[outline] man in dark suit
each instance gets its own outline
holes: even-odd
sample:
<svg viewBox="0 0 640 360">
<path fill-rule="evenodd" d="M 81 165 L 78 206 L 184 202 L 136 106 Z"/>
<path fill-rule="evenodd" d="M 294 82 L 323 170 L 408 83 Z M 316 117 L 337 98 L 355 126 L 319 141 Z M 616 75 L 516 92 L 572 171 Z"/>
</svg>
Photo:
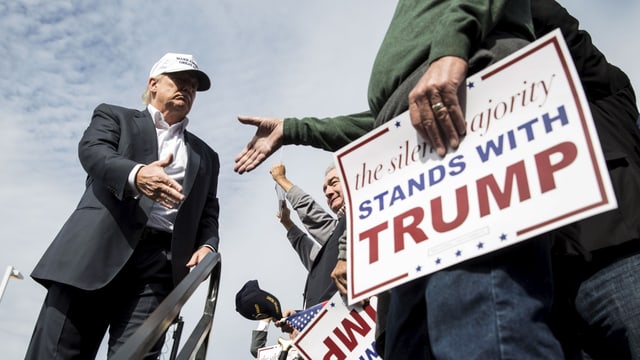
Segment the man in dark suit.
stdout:
<svg viewBox="0 0 640 360">
<path fill-rule="evenodd" d="M 217 196 L 219 156 L 200 139 L 186 130 L 189 113 L 197 92 L 210 89 L 210 79 L 198 66 L 192 55 L 168 53 L 152 67 L 143 100 L 147 108 L 142 111 L 104 104 L 98 106 L 79 144 L 79 159 L 87 174 L 85 191 L 78 205 L 30 275 L 49 290 L 47 294 L 26 355 L 28 359 L 47 359 L 94 358 L 107 329 L 109 329 L 109 356 L 117 351 L 180 281 L 208 254 L 218 250 L 218 224 L 219 206 Z M 163 342 L 162 338 L 146 357 L 158 358 Z"/>
</svg>

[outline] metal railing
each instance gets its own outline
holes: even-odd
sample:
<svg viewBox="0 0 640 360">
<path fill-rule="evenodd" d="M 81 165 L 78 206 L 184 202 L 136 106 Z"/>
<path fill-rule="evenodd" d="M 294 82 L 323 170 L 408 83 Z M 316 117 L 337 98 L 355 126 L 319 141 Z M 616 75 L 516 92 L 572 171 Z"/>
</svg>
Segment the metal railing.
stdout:
<svg viewBox="0 0 640 360">
<path fill-rule="evenodd" d="M 208 255 L 187 275 L 122 347 L 118 351 L 112 359 L 117 360 L 133 360 L 142 359 L 147 352 L 165 333 L 168 328 L 178 317 L 180 310 L 203 281 L 210 275 L 208 293 L 203 314 L 198 323 L 180 351 L 175 358 L 179 360 L 193 359 L 204 360 L 206 356 L 208 341 L 210 334 L 218 296 L 221 268 L 221 258 L 219 253 L 213 253 Z M 172 352 L 172 360 L 176 354 Z M 179 336 L 174 341 L 179 341 Z"/>
</svg>

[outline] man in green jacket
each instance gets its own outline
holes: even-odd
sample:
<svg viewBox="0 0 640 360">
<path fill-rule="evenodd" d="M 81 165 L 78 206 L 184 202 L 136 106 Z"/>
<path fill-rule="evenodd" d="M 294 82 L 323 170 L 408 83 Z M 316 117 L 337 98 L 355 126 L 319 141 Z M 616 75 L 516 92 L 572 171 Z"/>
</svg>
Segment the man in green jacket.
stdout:
<svg viewBox="0 0 640 360">
<path fill-rule="evenodd" d="M 236 158 L 235 172 L 242 173 L 252 170 L 282 145 L 295 144 L 308 145 L 331 151 L 338 149 L 403 112 L 409 110 L 412 123 L 419 135 L 442 157 L 449 148 L 456 149 L 465 134 L 466 126 L 457 94 L 466 77 L 525 45 L 534 39 L 529 0 L 422 0 L 400 0 L 374 63 L 369 85 L 369 110 L 358 114 L 324 119 L 239 117 L 241 123 L 258 127 L 256 134 Z M 386 327 L 385 359 L 492 359 L 503 358 L 526 359 L 563 359 L 561 346 L 552 334 L 547 323 L 552 296 L 549 242 L 545 237 L 538 237 L 491 254 L 443 270 L 393 289 Z M 421 335 L 428 332 L 428 341 Z"/>
</svg>

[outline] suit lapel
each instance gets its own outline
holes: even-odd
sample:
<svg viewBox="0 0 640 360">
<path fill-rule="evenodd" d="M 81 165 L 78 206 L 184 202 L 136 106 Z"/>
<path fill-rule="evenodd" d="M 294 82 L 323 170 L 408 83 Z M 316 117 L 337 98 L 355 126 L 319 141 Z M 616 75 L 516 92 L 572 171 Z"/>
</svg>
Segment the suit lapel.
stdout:
<svg viewBox="0 0 640 360">
<path fill-rule="evenodd" d="M 158 152 L 158 141 L 154 123 L 148 110 L 141 111 L 134 119 L 134 123 L 138 128 L 141 139 L 131 139 L 131 141 L 135 141 L 137 145 L 142 147 L 142 155 L 144 159 L 143 163 L 148 164 L 152 162 L 157 161 L 159 157 Z"/>
<path fill-rule="evenodd" d="M 185 177 L 183 183 L 183 192 L 186 197 L 192 188 L 197 175 L 200 164 L 201 159 L 199 154 L 194 148 L 194 144 L 190 140 L 190 134 L 185 130 L 184 137 L 185 142 L 187 149 L 188 155 L 187 168 L 186 166 Z"/>
<path fill-rule="evenodd" d="M 158 141 L 154 123 L 149 111 L 146 109 L 134 117 L 134 123 L 138 128 L 139 139 L 131 139 L 132 142 L 136 142 L 138 146 L 141 146 L 142 155 L 142 164 L 148 164 L 158 160 Z M 146 196 L 140 196 L 140 205 L 148 219 L 150 214 L 154 201 Z"/>
</svg>

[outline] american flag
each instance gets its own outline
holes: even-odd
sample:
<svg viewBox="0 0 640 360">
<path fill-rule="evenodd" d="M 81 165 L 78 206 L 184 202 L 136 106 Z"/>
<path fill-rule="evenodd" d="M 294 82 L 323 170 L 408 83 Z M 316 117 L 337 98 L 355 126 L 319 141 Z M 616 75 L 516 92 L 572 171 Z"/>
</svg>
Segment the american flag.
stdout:
<svg viewBox="0 0 640 360">
<path fill-rule="evenodd" d="M 307 325 L 320 311 L 326 303 L 326 301 L 315 305 L 307 309 L 299 311 L 291 315 L 286 318 L 286 323 L 287 323 L 299 331 L 302 331 Z"/>
</svg>

